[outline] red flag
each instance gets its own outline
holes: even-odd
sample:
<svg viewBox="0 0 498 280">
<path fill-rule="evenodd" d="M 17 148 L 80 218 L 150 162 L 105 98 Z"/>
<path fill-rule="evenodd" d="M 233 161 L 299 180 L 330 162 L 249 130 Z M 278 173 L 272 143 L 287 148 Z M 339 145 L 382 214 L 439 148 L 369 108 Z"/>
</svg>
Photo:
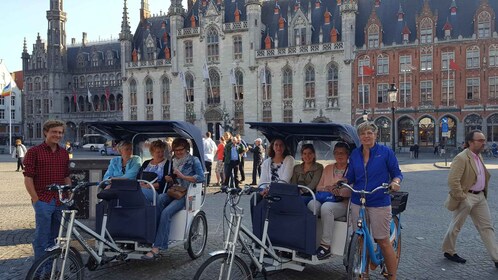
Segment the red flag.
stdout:
<svg viewBox="0 0 498 280">
<path fill-rule="evenodd" d="M 110 91 L 109 87 L 106 87 L 105 90 L 105 95 L 106 101 L 109 101 L 110 95 Z"/>
<path fill-rule="evenodd" d="M 73 87 L 73 100 L 75 105 L 77 106 L 77 96 L 76 91 Z"/>
<path fill-rule="evenodd" d="M 362 66 L 363 77 L 364 76 L 370 76 L 374 75 L 375 71 L 374 69 L 369 67 L 370 66 Z"/>
<path fill-rule="evenodd" d="M 458 63 L 457 65 L 453 59 L 451 59 L 449 64 L 449 68 L 452 70 L 456 70 L 455 71 L 459 70 L 459 68 Z"/>
</svg>

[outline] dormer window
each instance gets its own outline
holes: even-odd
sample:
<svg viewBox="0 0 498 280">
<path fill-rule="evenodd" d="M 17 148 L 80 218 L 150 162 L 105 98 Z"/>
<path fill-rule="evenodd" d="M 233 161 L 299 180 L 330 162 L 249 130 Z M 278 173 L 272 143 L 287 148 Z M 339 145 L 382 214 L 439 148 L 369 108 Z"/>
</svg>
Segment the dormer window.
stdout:
<svg viewBox="0 0 498 280">
<path fill-rule="evenodd" d="M 478 38 L 489 38 L 491 35 L 491 17 L 489 13 L 485 11 L 481 12 L 478 16 Z"/>
<path fill-rule="evenodd" d="M 155 53 L 156 47 L 153 40 L 148 40 L 146 44 L 147 59 L 150 60 L 154 60 L 155 58 Z"/>
<path fill-rule="evenodd" d="M 373 24 L 369 26 L 368 31 L 368 47 L 371 48 L 378 48 L 379 46 L 379 26 L 375 24 Z"/>
<path fill-rule="evenodd" d="M 433 24 L 432 20 L 428 18 L 424 18 L 421 22 L 420 35 L 420 43 L 423 44 L 429 44 L 433 42 Z"/>
</svg>

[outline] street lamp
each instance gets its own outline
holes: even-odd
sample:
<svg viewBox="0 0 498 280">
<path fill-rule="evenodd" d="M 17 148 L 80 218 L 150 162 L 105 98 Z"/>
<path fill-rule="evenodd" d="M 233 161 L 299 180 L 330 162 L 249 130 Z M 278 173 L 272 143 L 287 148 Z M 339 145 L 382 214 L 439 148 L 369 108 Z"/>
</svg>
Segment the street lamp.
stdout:
<svg viewBox="0 0 498 280">
<path fill-rule="evenodd" d="M 367 122 L 368 120 L 368 114 L 366 110 L 364 110 L 362 116 L 364 122 Z"/>
<path fill-rule="evenodd" d="M 395 104 L 397 101 L 397 96 L 398 90 L 394 84 L 390 84 L 390 88 L 388 89 L 389 101 L 391 102 L 392 106 L 391 108 L 392 112 L 392 123 L 391 121 L 392 129 L 392 148 L 394 153 L 395 151 L 395 126 Z"/>
</svg>

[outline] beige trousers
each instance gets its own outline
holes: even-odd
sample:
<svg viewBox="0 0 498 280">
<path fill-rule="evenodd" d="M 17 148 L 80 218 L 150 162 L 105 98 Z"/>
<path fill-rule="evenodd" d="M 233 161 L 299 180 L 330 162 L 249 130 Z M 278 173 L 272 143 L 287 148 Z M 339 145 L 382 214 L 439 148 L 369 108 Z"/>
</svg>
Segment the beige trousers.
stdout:
<svg viewBox="0 0 498 280">
<path fill-rule="evenodd" d="M 481 193 L 477 194 L 468 193 L 467 198 L 459 204 L 458 208 L 453 213 L 453 219 L 450 224 L 443 241 L 442 251 L 451 254 L 455 254 L 456 240 L 461 229 L 465 222 L 466 218 L 470 215 L 474 224 L 478 231 L 485 246 L 493 261 L 498 263 L 498 246 L 496 242 L 494 229 L 491 221 L 491 217 L 487 201 L 482 191 Z"/>
</svg>

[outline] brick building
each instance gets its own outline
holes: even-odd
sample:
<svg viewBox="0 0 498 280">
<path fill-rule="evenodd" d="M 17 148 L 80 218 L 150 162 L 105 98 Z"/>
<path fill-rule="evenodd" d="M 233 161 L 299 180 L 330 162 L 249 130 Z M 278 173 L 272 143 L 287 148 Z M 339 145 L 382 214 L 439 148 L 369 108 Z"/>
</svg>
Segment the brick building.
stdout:
<svg viewBox="0 0 498 280">
<path fill-rule="evenodd" d="M 359 1 L 359 12 L 356 38 L 357 50 L 353 73 L 354 91 L 352 109 L 352 123 L 362 122 L 364 113 L 380 127 L 379 142 L 391 143 L 392 106 L 395 106 L 395 137 L 397 146 L 406 147 L 417 143 L 422 147 L 432 147 L 440 142 L 454 148 L 463 141 L 465 133 L 471 129 L 482 129 L 490 142 L 498 141 L 498 40 L 496 11 L 498 13 L 498 1 L 476 0 L 447 0 L 429 1 L 378 0 L 374 1 Z M 388 89 L 393 82 L 398 89 L 398 97 L 395 103 L 389 102 Z M 443 135 L 441 127 L 443 121 L 448 121 L 449 135 Z"/>
</svg>

